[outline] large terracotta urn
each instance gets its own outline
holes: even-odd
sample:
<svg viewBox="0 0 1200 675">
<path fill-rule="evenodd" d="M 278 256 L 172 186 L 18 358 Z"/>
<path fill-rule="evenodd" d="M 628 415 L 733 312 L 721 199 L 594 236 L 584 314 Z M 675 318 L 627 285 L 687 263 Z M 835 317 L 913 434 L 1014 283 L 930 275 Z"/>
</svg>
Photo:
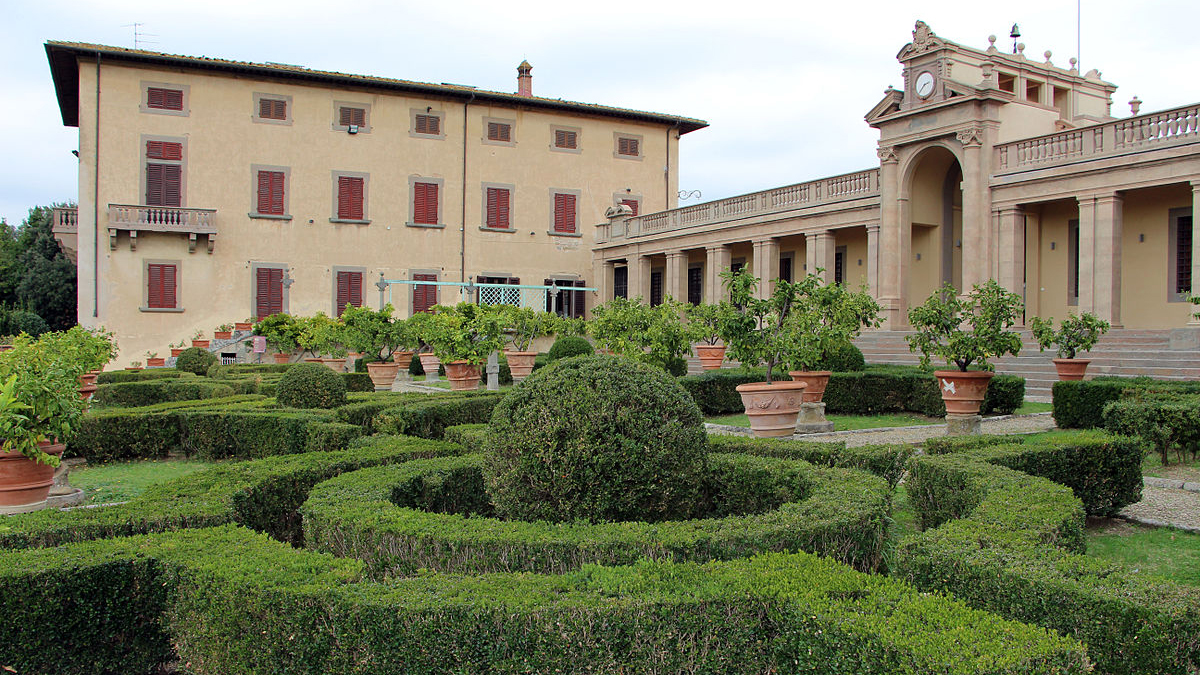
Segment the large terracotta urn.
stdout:
<svg viewBox="0 0 1200 675">
<path fill-rule="evenodd" d="M 210 340 L 194 339 L 191 341 L 192 347 L 203 349 L 207 349 L 210 345 Z"/>
<path fill-rule="evenodd" d="M 340 373 L 344 373 L 346 370 L 346 358 L 321 358 L 320 362 L 335 372 Z"/>
<path fill-rule="evenodd" d="M 278 353 L 273 354 L 274 362 L 280 365 L 284 365 L 289 363 L 292 356 L 292 354 L 288 353 L 276 352 Z"/>
<path fill-rule="evenodd" d="M 805 403 L 817 403 L 821 402 L 829 380 L 831 375 L 831 371 L 789 371 L 789 376 L 791 376 L 793 381 L 804 382 L 808 385 L 804 391 L 803 398 Z"/>
<path fill-rule="evenodd" d="M 389 391 L 396 379 L 399 367 L 395 362 L 370 362 L 366 364 L 367 370 L 376 391 Z"/>
<path fill-rule="evenodd" d="M 436 381 L 439 379 L 438 370 L 441 363 L 437 356 L 432 353 L 420 353 L 418 356 L 425 374 L 427 381 Z"/>
<path fill-rule="evenodd" d="M 0 452 L 0 513 L 19 513 L 43 508 L 53 483 L 55 468 L 28 458 L 19 452 Z M 38 444 L 41 450 L 53 456 L 61 457 L 65 448 L 63 444 L 44 441 Z"/>
<path fill-rule="evenodd" d="M 481 379 L 478 365 L 462 360 L 449 362 L 445 364 L 447 380 L 451 383 L 451 389 L 457 391 L 466 391 L 477 390 Z"/>
<path fill-rule="evenodd" d="M 772 382 L 774 383 L 758 382 L 739 385 L 736 388 L 740 395 L 753 432 L 756 437 L 791 437 L 795 432 L 797 417 L 800 411 L 806 383 L 793 381 Z"/>
<path fill-rule="evenodd" d="M 98 389 L 97 380 L 100 371 L 91 371 L 78 376 L 79 388 L 80 397 L 85 400 L 89 400 Z"/>
<path fill-rule="evenodd" d="M 1090 359 L 1065 359 L 1057 358 L 1052 360 L 1056 368 L 1058 375 L 1060 381 L 1078 381 L 1084 379 L 1087 368 L 1091 361 Z"/>
<path fill-rule="evenodd" d="M 717 345 L 697 344 L 693 348 L 704 370 L 712 370 L 719 369 L 723 363 L 726 350 L 726 346 L 722 345 Z"/>
<path fill-rule="evenodd" d="M 530 375 L 534 367 L 537 352 L 526 352 L 506 351 L 505 354 L 511 375 L 514 382 L 521 382 Z"/>
<path fill-rule="evenodd" d="M 987 387 L 994 373 L 986 371 L 954 371 L 935 371 L 934 375 L 937 380 L 948 415 L 977 415 L 985 398 Z"/>
<path fill-rule="evenodd" d="M 410 367 L 412 358 L 414 353 L 410 351 L 397 351 L 392 354 L 392 361 L 397 364 L 399 370 L 408 371 Z"/>
</svg>

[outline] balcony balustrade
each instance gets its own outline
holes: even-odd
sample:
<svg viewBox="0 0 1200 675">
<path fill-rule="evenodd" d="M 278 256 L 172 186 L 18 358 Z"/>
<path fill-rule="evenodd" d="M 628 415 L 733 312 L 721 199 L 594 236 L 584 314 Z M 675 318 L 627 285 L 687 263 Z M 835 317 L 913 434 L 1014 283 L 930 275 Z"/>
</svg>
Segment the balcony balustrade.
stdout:
<svg viewBox="0 0 1200 675">
<path fill-rule="evenodd" d="M 109 204 L 108 223 L 111 249 L 116 249 L 117 232 L 124 230 L 130 233 L 131 250 L 136 250 L 136 241 L 139 232 L 158 232 L 187 234 L 189 239 L 189 252 L 194 252 L 198 235 L 207 235 L 208 252 L 212 253 L 217 233 L 216 220 L 216 210 L 191 208 L 135 205 Z"/>
</svg>

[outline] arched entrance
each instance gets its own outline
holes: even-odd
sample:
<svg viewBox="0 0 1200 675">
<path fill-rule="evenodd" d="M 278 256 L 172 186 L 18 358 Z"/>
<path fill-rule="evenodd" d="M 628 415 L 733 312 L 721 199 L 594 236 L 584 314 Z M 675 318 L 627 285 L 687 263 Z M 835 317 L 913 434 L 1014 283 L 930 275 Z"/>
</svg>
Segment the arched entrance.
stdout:
<svg viewBox="0 0 1200 675">
<path fill-rule="evenodd" d="M 947 148 L 935 146 L 922 151 L 913 161 L 912 168 L 908 173 L 909 219 L 907 226 L 911 228 L 911 253 L 907 292 L 909 306 L 919 305 L 935 290 L 947 282 L 953 284 L 961 293 L 963 289 L 962 265 L 963 217 L 962 169 L 956 156 Z"/>
</svg>

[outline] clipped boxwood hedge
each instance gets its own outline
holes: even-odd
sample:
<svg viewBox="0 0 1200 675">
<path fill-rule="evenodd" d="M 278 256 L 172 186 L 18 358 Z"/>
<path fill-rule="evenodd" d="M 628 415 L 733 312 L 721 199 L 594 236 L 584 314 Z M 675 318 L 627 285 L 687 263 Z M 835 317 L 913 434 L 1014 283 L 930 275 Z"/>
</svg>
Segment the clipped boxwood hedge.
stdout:
<svg viewBox="0 0 1200 675">
<path fill-rule="evenodd" d="M 1191 452 L 1193 459 L 1200 458 L 1200 395 L 1171 393 L 1167 394 L 1144 394 L 1136 398 L 1112 401 L 1103 408 L 1104 428 L 1113 433 L 1138 436 L 1160 453 L 1162 464 L 1168 464 L 1170 451 L 1175 450 L 1181 455 Z"/>
<path fill-rule="evenodd" d="M 890 487 L 894 487 L 904 474 L 908 460 L 915 452 L 915 447 L 906 444 L 872 445 L 847 448 L 844 442 L 819 442 L 784 439 L 756 438 L 744 436 L 709 434 L 709 442 L 713 452 L 740 453 L 759 456 L 801 460 L 820 465 L 864 470 L 884 479 Z M 457 441 L 465 447 L 471 448 L 466 442 Z"/>
<path fill-rule="evenodd" d="M 891 573 L 925 590 L 949 592 L 978 608 L 1059 631 L 1083 641 L 1099 672 L 1117 675 L 1150 673 L 1185 675 L 1200 667 L 1200 590 L 1149 577 L 1120 565 L 1083 556 L 1085 502 L 1103 512 L 1132 497 L 1126 459 L 1106 457 L 1106 450 L 1125 454 L 1124 440 L 1094 436 L 1072 442 L 1052 436 L 1020 445 L 994 445 L 972 448 L 966 443 L 940 448 L 948 453 L 913 457 L 907 489 L 920 521 L 930 530 L 902 539 L 891 562 Z M 1069 487 L 1004 466 L 1011 465 L 1067 480 L 1073 464 L 1076 472 L 1096 479 L 1075 481 L 1083 501 Z"/>
<path fill-rule="evenodd" d="M 480 393 L 472 395 L 441 398 L 383 409 L 372 421 L 371 428 L 376 432 L 438 439 L 442 438 L 446 427 L 462 424 L 483 423 L 489 420 L 494 409 L 504 397 L 498 393 Z"/>
<path fill-rule="evenodd" d="M 172 368 L 154 368 L 143 370 L 131 371 L 125 370 L 107 371 L 97 374 L 97 384 L 105 384 L 165 379 L 178 379 L 195 377 L 192 373 L 176 370 Z"/>
<path fill-rule="evenodd" d="M 223 398 L 242 393 L 257 393 L 253 391 L 236 391 L 230 384 L 208 381 L 198 377 L 185 380 L 162 379 L 108 384 L 99 385 L 93 399 L 94 405 L 108 407 L 139 407 L 161 403 L 188 400 Z"/>
<path fill-rule="evenodd" d="M 833 557 L 865 571 L 879 567 L 890 511 L 891 491 L 881 480 L 864 472 L 818 467 L 796 460 L 721 454 L 711 456 L 712 467 L 704 488 L 710 517 L 679 521 L 594 523 L 576 522 L 548 523 L 496 519 L 483 485 L 483 455 L 430 460 L 350 473 L 316 486 L 301 510 L 308 547 L 364 561 L 373 576 L 410 575 L 423 568 L 466 575 L 510 570 L 560 573 L 589 563 L 628 564 L 641 558 L 683 560 L 732 559 L 766 551 L 806 550 Z"/>
<path fill-rule="evenodd" d="M 1129 378 L 1113 376 L 1103 376 L 1088 380 L 1055 382 L 1052 388 L 1053 402 L 1053 416 L 1058 427 L 1064 429 L 1104 428 L 1103 412 L 1107 404 L 1121 399 L 1126 392 L 1149 392 L 1167 394 L 1200 394 L 1200 383 L 1185 381 L 1165 381 L 1142 377 Z"/>
</svg>

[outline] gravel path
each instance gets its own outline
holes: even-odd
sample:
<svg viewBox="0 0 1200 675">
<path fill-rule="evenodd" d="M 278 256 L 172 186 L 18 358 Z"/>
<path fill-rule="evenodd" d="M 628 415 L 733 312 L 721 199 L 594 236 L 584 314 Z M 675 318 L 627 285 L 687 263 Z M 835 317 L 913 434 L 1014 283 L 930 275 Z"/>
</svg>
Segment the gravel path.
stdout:
<svg viewBox="0 0 1200 675">
<path fill-rule="evenodd" d="M 930 437 L 945 435 L 945 424 L 901 427 L 893 427 L 812 434 L 796 435 L 793 439 L 826 442 L 845 441 L 847 446 L 854 447 L 872 444 L 919 443 Z M 983 434 L 1012 434 L 1041 432 L 1055 428 L 1051 412 L 1026 415 L 1013 415 L 984 418 L 981 425 Z M 749 428 L 709 423 L 705 425 L 711 433 L 750 435 Z"/>
<path fill-rule="evenodd" d="M 1121 517 L 1143 524 L 1157 526 L 1167 526 L 1200 533 L 1200 493 L 1184 489 L 1161 487 L 1146 482 L 1143 487 L 1143 500 L 1127 507 L 1120 512 Z"/>
</svg>

